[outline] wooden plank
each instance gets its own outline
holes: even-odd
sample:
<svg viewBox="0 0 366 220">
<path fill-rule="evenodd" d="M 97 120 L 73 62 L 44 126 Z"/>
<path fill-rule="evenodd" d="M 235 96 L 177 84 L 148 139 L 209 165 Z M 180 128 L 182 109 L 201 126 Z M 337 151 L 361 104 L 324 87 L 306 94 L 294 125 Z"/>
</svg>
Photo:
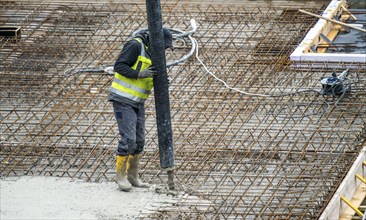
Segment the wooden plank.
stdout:
<svg viewBox="0 0 366 220">
<path fill-rule="evenodd" d="M 365 171 L 363 168 L 363 163 L 366 158 L 366 145 L 365 145 L 354 163 L 347 175 L 344 179 L 326 208 L 322 214 L 319 219 L 322 220 L 328 220 L 339 219 L 344 209 L 347 205 L 341 201 L 341 195 L 345 196 L 346 198 L 350 198 L 354 195 L 358 195 L 357 191 L 360 186 L 360 181 L 354 176 L 357 174 L 365 175 Z M 365 184 L 361 184 L 363 192 L 364 190 Z M 361 198 L 363 195 L 361 193 Z"/>
<path fill-rule="evenodd" d="M 318 15 L 310 12 L 308 12 L 304 10 L 299 9 L 299 12 L 301 12 L 318 18 L 323 19 L 327 21 L 335 23 L 341 25 L 351 28 L 364 32 L 366 32 L 366 30 L 355 26 L 353 25 L 352 25 L 342 22 L 332 19 L 321 16 Z"/>
<path fill-rule="evenodd" d="M 327 35 L 326 35 L 329 40 L 333 41 L 335 39 L 342 27 L 341 25 L 333 25 L 332 29 L 329 31 Z M 328 48 L 330 45 L 324 40 L 323 39 L 319 45 L 322 47 L 317 48 L 317 52 L 320 53 L 325 53 Z"/>
<path fill-rule="evenodd" d="M 355 20 L 357 20 L 357 19 L 347 8 L 342 5 L 341 6 L 341 7 L 344 11 L 348 13 L 350 17 L 351 17 Z"/>
<path fill-rule="evenodd" d="M 359 207 L 363 201 L 366 197 L 366 184 L 362 182 L 358 187 L 355 193 L 351 199 L 350 201 L 355 207 Z M 350 207 L 351 206 L 346 205 L 340 217 L 340 220 L 351 220 L 354 216 L 356 213 L 357 212 Z"/>
</svg>

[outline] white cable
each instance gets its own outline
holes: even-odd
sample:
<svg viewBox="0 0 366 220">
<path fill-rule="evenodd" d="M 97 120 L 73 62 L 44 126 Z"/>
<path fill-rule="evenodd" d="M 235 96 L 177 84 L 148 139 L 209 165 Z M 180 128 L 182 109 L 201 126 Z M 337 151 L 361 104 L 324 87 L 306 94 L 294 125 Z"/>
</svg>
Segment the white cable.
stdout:
<svg viewBox="0 0 366 220">
<path fill-rule="evenodd" d="M 185 61 L 194 54 L 195 50 L 196 50 L 195 46 L 195 42 L 196 42 L 192 36 L 190 35 L 196 32 L 197 27 L 194 19 L 191 19 L 192 30 L 187 32 L 184 32 L 180 30 L 171 28 L 167 28 L 172 32 L 178 34 L 173 36 L 178 39 L 188 38 L 191 42 L 192 47 L 188 53 L 184 55 L 179 59 L 173 61 L 166 64 L 166 67 L 169 67 L 177 65 Z M 65 71 L 64 72 L 64 76 L 68 77 L 75 74 L 82 73 L 87 73 L 91 72 L 100 73 L 106 73 L 110 75 L 114 75 L 115 71 L 114 73 L 113 65 L 103 65 L 105 66 L 97 67 L 88 66 L 86 67 L 78 67 L 69 69 Z M 141 29 L 134 32 L 133 33 L 131 38 L 135 37 L 138 34 L 145 31 L 148 31 L 148 29 Z"/>
<path fill-rule="evenodd" d="M 236 91 L 242 94 L 253 96 L 268 97 L 274 97 L 273 95 L 269 95 L 261 94 L 246 92 L 236 88 L 230 86 L 223 80 L 218 77 L 213 73 L 210 71 L 209 71 L 207 67 L 199 57 L 198 54 L 199 49 L 198 42 L 194 39 L 196 47 L 196 57 L 197 59 L 204 68 L 208 74 L 209 73 L 212 76 L 217 80 L 224 84 L 224 86 L 228 88 L 229 89 Z"/>
</svg>

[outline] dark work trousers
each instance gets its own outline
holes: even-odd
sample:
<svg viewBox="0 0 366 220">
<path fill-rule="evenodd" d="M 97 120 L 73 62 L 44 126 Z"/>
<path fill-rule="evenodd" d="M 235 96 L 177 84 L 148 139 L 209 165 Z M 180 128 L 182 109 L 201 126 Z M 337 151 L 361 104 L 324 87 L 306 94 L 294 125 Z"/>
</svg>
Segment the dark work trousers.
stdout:
<svg viewBox="0 0 366 220">
<path fill-rule="evenodd" d="M 120 137 L 119 143 L 117 149 L 117 155 L 124 156 L 138 154 L 142 152 L 144 148 L 145 140 L 145 110 L 143 102 L 136 107 L 126 104 L 113 101 L 113 105 L 115 117 L 117 121 Z"/>
</svg>

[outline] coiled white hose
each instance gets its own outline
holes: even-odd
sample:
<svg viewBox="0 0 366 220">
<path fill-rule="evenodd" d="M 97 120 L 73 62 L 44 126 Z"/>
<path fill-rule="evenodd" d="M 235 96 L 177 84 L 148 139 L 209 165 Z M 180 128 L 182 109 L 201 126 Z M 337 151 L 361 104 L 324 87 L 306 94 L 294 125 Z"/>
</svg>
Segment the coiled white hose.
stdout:
<svg viewBox="0 0 366 220">
<path fill-rule="evenodd" d="M 197 43 L 193 37 L 191 35 L 195 33 L 197 29 L 196 23 L 194 19 L 190 19 L 192 30 L 187 32 L 182 31 L 178 29 L 168 28 L 172 33 L 173 37 L 173 38 L 178 39 L 188 38 L 189 39 L 191 43 L 191 47 L 190 51 L 179 59 L 168 63 L 165 65 L 168 67 L 174 66 L 179 64 L 185 61 L 194 54 L 195 50 L 196 52 Z M 114 73 L 113 65 L 102 65 L 104 66 L 94 67 L 91 66 L 87 67 L 78 67 L 69 69 L 63 72 L 66 77 L 76 74 L 91 72 L 106 73 L 110 75 L 114 75 L 115 71 Z M 131 38 L 135 37 L 137 34 L 148 31 L 148 29 L 141 29 L 136 31 L 132 34 Z"/>
</svg>

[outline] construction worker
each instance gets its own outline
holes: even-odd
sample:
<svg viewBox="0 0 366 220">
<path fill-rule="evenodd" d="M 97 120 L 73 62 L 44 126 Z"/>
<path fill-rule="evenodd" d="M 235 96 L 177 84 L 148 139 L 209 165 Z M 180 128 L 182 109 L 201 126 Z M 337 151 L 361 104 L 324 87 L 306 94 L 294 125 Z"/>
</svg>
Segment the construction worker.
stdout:
<svg viewBox="0 0 366 220">
<path fill-rule="evenodd" d="M 133 187 L 149 187 L 149 185 L 141 181 L 138 176 L 139 164 L 140 156 L 144 149 L 145 141 L 145 110 L 144 103 L 153 87 L 153 78 L 157 73 L 152 65 L 152 61 L 150 56 L 149 41 L 149 36 L 148 32 L 142 32 L 125 44 L 114 65 L 114 69 L 115 73 L 113 82 L 109 90 L 109 95 L 108 100 L 113 103 L 115 117 L 117 121 L 120 137 L 117 149 L 116 164 L 116 179 L 119 189 L 125 191 L 130 191 Z M 172 48 L 172 35 L 169 30 L 164 28 L 163 30 L 164 36 L 165 49 Z"/>
</svg>

